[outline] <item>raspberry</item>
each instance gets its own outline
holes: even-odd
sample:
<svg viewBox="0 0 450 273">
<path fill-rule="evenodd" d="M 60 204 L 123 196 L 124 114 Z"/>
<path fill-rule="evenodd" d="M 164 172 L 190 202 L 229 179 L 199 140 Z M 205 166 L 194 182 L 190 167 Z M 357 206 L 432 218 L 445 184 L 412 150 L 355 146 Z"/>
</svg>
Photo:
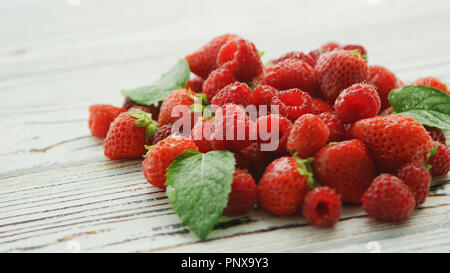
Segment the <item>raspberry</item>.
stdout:
<svg viewBox="0 0 450 273">
<path fill-rule="evenodd" d="M 218 140 L 214 139 L 214 135 L 215 129 L 214 119 L 205 119 L 196 123 L 193 128 L 191 132 L 191 139 L 193 139 L 200 152 L 205 153 L 214 150 L 220 150 L 225 149 L 225 142 L 222 140 Z"/>
<path fill-rule="evenodd" d="M 324 112 L 326 113 L 319 114 L 318 116 L 326 125 L 329 131 L 329 136 L 327 142 L 336 142 L 341 141 L 345 139 L 346 132 L 345 127 L 343 121 L 334 114 L 329 112 Z"/>
<path fill-rule="evenodd" d="M 445 135 L 442 130 L 441 130 L 438 128 L 426 126 L 424 126 L 426 130 L 433 140 L 437 141 L 443 144 L 446 144 L 446 139 Z"/>
<path fill-rule="evenodd" d="M 189 90 L 190 89 L 195 92 L 198 93 L 202 93 L 202 86 L 204 82 L 204 79 L 198 76 L 195 77 L 195 78 L 188 81 L 185 88 Z"/>
<path fill-rule="evenodd" d="M 250 170 L 250 164 L 246 158 L 240 153 L 234 153 L 234 155 L 236 162 L 235 167 L 240 169 L 243 170 Z"/>
<path fill-rule="evenodd" d="M 429 76 L 428 77 L 420 78 L 413 82 L 411 85 L 421 85 L 428 86 L 433 88 L 438 89 L 450 95 L 450 91 L 448 90 L 446 85 L 443 82 L 436 78 Z"/>
<path fill-rule="evenodd" d="M 202 88 L 203 92 L 207 97 L 210 102 L 214 96 L 223 88 L 228 85 L 236 81 L 235 80 L 235 79 L 230 70 L 229 70 L 225 68 L 219 68 L 215 70 L 214 70 L 204 82 Z"/>
<path fill-rule="evenodd" d="M 284 116 L 288 118 L 292 121 L 294 121 L 299 117 L 312 111 L 312 101 L 311 97 L 308 93 L 304 92 L 299 89 L 292 89 L 280 92 L 275 96 L 272 99 L 271 105 L 279 107 L 279 113 Z"/>
<path fill-rule="evenodd" d="M 329 42 L 327 43 L 323 45 L 322 45 L 320 49 L 321 53 L 324 53 L 339 49 L 342 47 L 338 44 L 340 43 L 334 42 Z"/>
<path fill-rule="evenodd" d="M 121 108 L 115 107 L 111 105 L 101 104 L 96 104 L 89 107 L 89 119 L 88 124 L 92 135 L 99 138 L 105 138 L 109 129 L 110 125 L 119 114 L 126 111 L 126 108 Z"/>
<path fill-rule="evenodd" d="M 236 82 L 226 86 L 215 95 L 211 101 L 211 104 L 215 105 L 220 106 L 230 103 L 236 104 L 237 105 L 241 105 L 245 107 L 250 104 L 250 101 L 252 92 L 246 83 Z"/>
<path fill-rule="evenodd" d="M 397 171 L 396 176 L 402 180 L 409 188 L 413 194 L 417 205 L 424 203 L 429 193 L 429 189 L 431 182 L 431 177 L 430 173 L 423 164 L 413 163 L 407 164 Z"/>
<path fill-rule="evenodd" d="M 342 208 L 341 201 L 339 195 L 332 189 L 328 187 L 317 187 L 307 193 L 303 205 L 303 214 L 306 219 L 310 224 L 321 227 L 331 227 L 339 220 L 341 213 Z"/>
<path fill-rule="evenodd" d="M 165 124 L 165 125 L 158 127 L 153 138 L 152 144 L 154 145 L 163 140 L 171 135 L 172 125 L 173 124 Z"/>
<path fill-rule="evenodd" d="M 292 51 L 294 52 L 289 52 L 282 56 L 277 59 L 273 60 L 272 61 L 273 64 L 277 64 L 284 61 L 288 59 L 295 59 L 304 61 L 312 67 L 314 66 L 316 61 L 318 57 L 314 51 L 313 53 L 313 51 L 307 54 L 306 54 L 302 52 Z"/>
<path fill-rule="evenodd" d="M 172 116 L 172 110 L 177 106 L 183 105 L 188 107 L 194 103 L 194 100 L 191 98 L 196 94 L 193 92 L 191 92 L 185 89 L 179 89 L 171 92 L 164 100 L 161 107 L 160 112 L 158 119 L 158 127 L 169 123 L 173 124 L 176 121 L 181 118 L 187 118 L 192 113 L 188 112 L 183 112 L 178 116 Z M 185 109 L 188 110 L 188 108 Z"/>
<path fill-rule="evenodd" d="M 269 107 L 270 107 L 271 101 L 274 96 L 278 94 L 278 90 L 268 85 L 258 85 L 253 91 L 251 97 L 251 104 L 253 104 L 257 106 L 261 105 L 265 105 Z"/>
<path fill-rule="evenodd" d="M 369 77 L 368 81 L 377 87 L 377 91 L 379 95 L 381 102 L 381 110 L 388 108 L 390 105 L 388 100 L 388 96 L 391 91 L 398 88 L 405 86 L 403 82 L 395 76 L 395 74 L 386 68 L 382 66 L 369 66 Z"/>
<path fill-rule="evenodd" d="M 295 213 L 301 208 L 307 191 L 308 181 L 308 176 L 302 173 L 306 173 L 306 169 L 304 166 L 300 166 L 295 158 L 286 156 L 275 160 L 268 166 L 258 185 L 258 203 L 263 209 L 272 214 L 279 215 L 286 215 Z"/>
<path fill-rule="evenodd" d="M 334 108 L 338 117 L 342 119 L 346 123 L 352 123 L 362 119 L 373 117 L 377 115 L 380 109 L 381 105 L 379 96 L 375 88 L 367 84 L 354 84 L 340 93 L 335 102 Z"/>
<path fill-rule="evenodd" d="M 239 154 L 248 162 L 249 162 L 250 168 L 249 170 L 253 177 L 257 180 L 261 178 L 267 167 L 273 160 L 272 153 L 267 151 L 261 151 L 261 146 L 259 142 L 255 142 L 247 147 L 241 150 Z"/>
<path fill-rule="evenodd" d="M 259 117 L 257 121 L 258 138 L 258 142 L 263 143 L 269 144 L 273 145 L 275 149 L 272 151 L 276 154 L 281 154 L 286 153 L 286 148 L 287 140 L 293 125 L 291 121 L 285 117 L 275 114 L 271 114 L 271 115 Z"/>
<path fill-rule="evenodd" d="M 205 79 L 206 79 L 211 72 L 217 68 L 216 60 L 220 49 L 225 44 L 229 41 L 239 37 L 234 34 L 223 34 L 225 35 L 218 36 L 214 38 L 201 48 L 193 53 L 189 55 L 185 58 L 189 64 L 190 70 L 197 75 Z"/>
<path fill-rule="evenodd" d="M 149 106 L 143 105 L 138 104 L 127 97 L 124 102 L 123 107 L 129 110 L 138 109 L 151 114 L 153 120 L 158 120 L 158 117 L 160 109 L 160 104 L 156 106 L 154 105 Z"/>
<path fill-rule="evenodd" d="M 367 51 L 363 46 L 359 45 L 355 45 L 349 44 L 351 45 L 346 45 L 342 47 L 342 49 L 347 50 L 351 50 L 351 51 L 355 50 L 359 50 L 360 53 L 363 58 L 367 60 Z"/>
<path fill-rule="evenodd" d="M 257 192 L 256 194 L 257 187 L 255 182 L 251 175 L 244 170 L 236 169 L 233 175 L 232 189 L 230 193 L 227 206 L 224 210 L 224 214 L 229 215 L 239 215 L 244 214 L 251 210 L 255 206 L 257 202 Z"/>
<path fill-rule="evenodd" d="M 427 163 L 433 167 L 430 168 L 430 172 L 433 177 L 437 177 L 447 175 L 450 170 L 450 149 L 445 145 L 439 142 L 436 153 L 432 156 L 431 156 L 427 162 Z"/>
<path fill-rule="evenodd" d="M 166 188 L 165 184 L 166 180 L 166 173 L 167 169 L 175 158 L 184 151 L 189 149 L 198 150 L 198 149 L 193 140 L 187 138 L 183 136 L 174 136 L 161 141 L 152 147 L 147 154 L 146 158 L 142 163 L 142 169 L 144 176 L 149 183 L 153 185 L 162 189 Z"/>
<path fill-rule="evenodd" d="M 287 148 L 289 152 L 294 153 L 298 153 L 298 156 L 302 158 L 306 158 L 311 156 L 323 146 L 326 144 L 329 135 L 329 131 L 326 125 L 318 116 L 311 114 L 305 114 L 296 120 L 290 132 L 287 142 Z"/>
<path fill-rule="evenodd" d="M 320 99 L 316 98 L 312 98 L 312 111 L 311 113 L 315 115 L 318 115 L 322 113 L 329 112 L 333 112 L 333 109 L 331 105 L 324 101 Z"/>
<path fill-rule="evenodd" d="M 244 39 L 240 38 L 237 38 L 230 41 L 223 46 L 220 50 L 217 57 L 217 66 L 222 67 L 229 69 L 238 80 L 243 82 L 250 81 L 254 78 L 260 75 L 263 71 L 263 65 L 260 58 L 260 55 L 254 44 Z"/>
<path fill-rule="evenodd" d="M 295 59 L 288 59 L 286 60 L 267 68 L 266 69 L 263 80 L 264 84 L 272 86 L 279 90 L 286 90 L 290 89 L 297 88 L 308 93 L 312 95 L 314 92 L 314 71 L 312 67 L 305 62 L 301 60 Z"/>
<path fill-rule="evenodd" d="M 393 108 L 391 107 L 389 107 L 380 112 L 379 116 L 387 116 L 393 114 Z"/>
<path fill-rule="evenodd" d="M 371 185 L 362 198 L 363 209 L 368 213 L 369 216 L 375 219 L 392 222 L 406 220 L 414 210 L 415 204 L 414 196 L 410 191 L 407 185 L 402 182 L 399 178 L 389 174 L 381 174 L 373 180 Z"/>
</svg>

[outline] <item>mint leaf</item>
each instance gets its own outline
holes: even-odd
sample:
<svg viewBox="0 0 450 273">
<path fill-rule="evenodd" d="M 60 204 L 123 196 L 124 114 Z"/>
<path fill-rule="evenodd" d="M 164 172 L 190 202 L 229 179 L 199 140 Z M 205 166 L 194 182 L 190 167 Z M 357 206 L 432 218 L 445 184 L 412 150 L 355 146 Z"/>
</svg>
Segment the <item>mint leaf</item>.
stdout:
<svg viewBox="0 0 450 273">
<path fill-rule="evenodd" d="M 129 90 L 122 90 L 122 94 L 126 97 L 139 104 L 144 105 L 157 105 L 164 100 L 167 95 L 172 91 L 178 89 L 185 88 L 186 84 L 189 80 L 190 74 L 190 70 L 187 61 L 183 59 L 180 59 L 175 66 L 172 67 L 169 71 L 164 74 L 153 84 L 148 86 L 144 86 Z"/>
<path fill-rule="evenodd" d="M 393 109 L 393 113 L 400 114 L 411 116 L 423 125 L 439 128 L 445 130 L 450 130 L 450 96 L 440 90 L 425 86 L 405 86 L 401 88 L 393 90 L 389 93 L 388 99 Z"/>
<path fill-rule="evenodd" d="M 201 240 L 204 240 L 217 222 L 227 204 L 235 169 L 235 159 L 232 153 L 228 151 L 217 150 L 206 153 L 201 153 L 195 150 L 188 150 L 177 156 L 167 170 L 166 192 L 175 212 L 179 215 L 183 223 L 187 225 Z"/>
</svg>

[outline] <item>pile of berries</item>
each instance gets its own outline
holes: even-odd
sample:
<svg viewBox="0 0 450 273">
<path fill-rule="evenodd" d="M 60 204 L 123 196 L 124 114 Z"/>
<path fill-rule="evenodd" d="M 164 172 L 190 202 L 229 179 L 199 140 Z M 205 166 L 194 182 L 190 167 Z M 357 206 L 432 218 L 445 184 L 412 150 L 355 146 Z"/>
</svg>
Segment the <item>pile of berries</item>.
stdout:
<svg viewBox="0 0 450 273">
<path fill-rule="evenodd" d="M 418 205 L 424 203 L 428 195 L 432 176 L 446 176 L 450 169 L 450 154 L 443 132 L 439 129 L 422 125 L 412 117 L 393 113 L 388 98 L 390 92 L 406 85 L 384 66 L 368 65 L 367 51 L 362 45 L 343 45 L 328 43 L 307 53 L 290 52 L 265 64 L 261 60 L 261 55 L 253 43 L 234 34 L 226 34 L 214 38 L 201 48 L 185 57 L 191 72 L 196 75 L 188 81 L 185 88 L 172 91 L 159 105 L 140 105 L 127 98 L 123 106 L 95 105 L 90 107 L 89 127 L 93 136 L 104 139 L 104 155 L 111 160 L 145 158 L 142 163 L 143 174 L 150 184 L 165 190 L 166 172 L 173 160 L 185 150 L 193 149 L 204 153 L 214 150 L 229 150 L 235 154 L 236 166 L 229 201 L 224 213 L 230 215 L 244 214 L 257 206 L 274 215 L 287 215 L 301 212 L 307 221 L 316 226 L 327 227 L 333 226 L 340 219 L 342 204 L 361 204 L 370 217 L 385 221 L 399 221 L 407 219 Z M 177 116 L 172 113 L 176 106 L 185 106 L 191 109 L 196 97 L 203 97 L 206 106 L 212 104 L 212 116 L 194 119 L 194 111 Z M 432 76 L 415 80 L 411 85 L 426 85 L 450 94 L 445 84 Z M 278 143 L 272 150 L 262 149 L 272 141 L 262 131 L 268 132 Z M 173 126 L 182 119 L 190 119 L 183 124 L 182 133 L 174 133 Z M 255 106 L 257 115 L 250 115 L 245 109 L 249 106 Z M 230 133 L 241 138 L 227 138 Z"/>
</svg>

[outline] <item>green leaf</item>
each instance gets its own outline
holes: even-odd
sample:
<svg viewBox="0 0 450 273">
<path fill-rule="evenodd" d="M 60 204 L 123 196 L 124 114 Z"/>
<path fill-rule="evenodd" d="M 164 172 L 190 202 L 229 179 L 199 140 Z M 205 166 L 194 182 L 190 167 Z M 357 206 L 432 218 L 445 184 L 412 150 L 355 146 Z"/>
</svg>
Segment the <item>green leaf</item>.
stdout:
<svg viewBox="0 0 450 273">
<path fill-rule="evenodd" d="M 178 89 L 185 88 L 186 84 L 189 80 L 190 74 L 189 66 L 186 60 L 180 59 L 175 66 L 172 67 L 169 71 L 164 74 L 153 84 L 148 86 L 144 86 L 129 90 L 122 90 L 122 94 L 126 97 L 139 104 L 144 105 L 157 105 L 164 100 L 167 95 L 172 91 Z"/>
<path fill-rule="evenodd" d="M 388 98 L 394 113 L 411 116 L 423 125 L 439 128 L 445 130 L 450 130 L 450 96 L 440 90 L 425 86 L 406 86 L 399 89 L 392 90 L 389 95 Z"/>
<path fill-rule="evenodd" d="M 195 150 L 187 150 L 178 156 L 169 167 L 167 172 L 166 191 L 170 202 L 183 223 L 187 225 L 201 240 L 204 240 L 217 222 L 227 204 L 235 169 L 235 159 L 232 153 L 228 151 L 217 150 L 206 153 L 201 153 Z"/>
</svg>

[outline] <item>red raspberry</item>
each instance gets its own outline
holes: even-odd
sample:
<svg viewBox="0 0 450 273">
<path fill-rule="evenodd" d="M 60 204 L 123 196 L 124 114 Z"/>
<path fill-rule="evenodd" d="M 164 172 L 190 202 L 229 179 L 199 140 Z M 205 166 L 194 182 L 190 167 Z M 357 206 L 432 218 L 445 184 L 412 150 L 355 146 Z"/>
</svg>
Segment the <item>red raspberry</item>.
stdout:
<svg viewBox="0 0 450 273">
<path fill-rule="evenodd" d="M 393 114 L 393 108 L 391 107 L 389 107 L 380 112 L 379 116 L 387 116 Z"/>
<path fill-rule="evenodd" d="M 351 140 L 325 146 L 314 155 L 313 167 L 315 178 L 322 185 L 334 188 L 341 196 L 343 202 L 357 204 L 361 202 L 361 198 L 376 175 L 375 165 L 364 144 L 358 140 Z"/>
<path fill-rule="evenodd" d="M 329 42 L 327 43 L 323 45 L 322 45 L 320 49 L 321 53 L 324 53 L 339 49 L 342 47 L 338 44 L 340 43 L 334 42 Z"/>
<path fill-rule="evenodd" d="M 261 178 L 267 167 L 273 160 L 272 153 L 267 151 L 261 151 L 261 146 L 259 142 L 255 142 L 247 147 L 241 150 L 239 154 L 249 163 L 249 170 L 253 177 L 257 180 Z"/>
<path fill-rule="evenodd" d="M 188 81 L 185 88 L 189 90 L 190 89 L 195 92 L 198 93 L 202 93 L 202 86 L 204 82 L 204 79 L 198 76 L 195 77 L 195 78 Z"/>
<path fill-rule="evenodd" d="M 158 127 L 155 134 L 153 138 L 152 144 L 154 145 L 170 136 L 171 135 L 172 125 L 173 124 L 165 124 L 165 125 Z"/>
<path fill-rule="evenodd" d="M 272 151 L 276 154 L 282 154 L 286 153 L 286 148 L 287 140 L 293 125 L 291 121 L 285 117 L 275 114 L 271 114 L 271 115 L 259 117 L 257 121 L 258 138 L 258 142 L 267 144 L 271 143 L 275 149 L 269 151 Z"/>
<path fill-rule="evenodd" d="M 296 120 L 289 135 L 287 142 L 287 150 L 292 153 L 298 153 L 298 156 L 302 158 L 306 158 L 311 156 L 323 146 L 326 144 L 329 136 L 329 131 L 326 124 L 317 116 L 312 114 L 305 114 Z"/>
<path fill-rule="evenodd" d="M 249 171 L 251 167 L 250 164 L 246 158 L 240 153 L 234 153 L 234 155 L 236 162 L 235 167 L 243 170 L 247 170 Z"/>
<path fill-rule="evenodd" d="M 292 89 L 280 92 L 272 98 L 271 106 L 279 106 L 279 113 L 284 116 L 288 118 L 292 121 L 294 121 L 299 117 L 305 114 L 312 112 L 312 101 L 311 97 L 308 93 L 304 92 L 299 89 Z"/>
<path fill-rule="evenodd" d="M 274 96 L 278 94 L 278 90 L 268 85 L 258 85 L 253 91 L 251 97 L 251 104 L 253 104 L 257 106 L 262 105 L 266 105 L 266 106 L 270 107 L 271 101 Z M 270 110 L 269 108 L 267 109 Z"/>
<path fill-rule="evenodd" d="M 221 106 L 226 104 L 231 103 L 238 105 L 241 105 L 245 107 L 250 104 L 250 102 L 252 91 L 246 83 L 236 82 L 226 86 L 215 95 L 211 101 L 211 104 L 214 105 Z"/>
<path fill-rule="evenodd" d="M 193 140 L 187 138 L 183 136 L 179 136 L 175 135 L 160 142 L 152 147 L 147 154 L 146 158 L 142 163 L 142 169 L 144 176 L 149 183 L 153 185 L 162 189 L 165 189 L 166 175 L 167 169 L 175 158 L 184 151 L 190 149 L 194 150 L 198 150 L 198 149 Z"/>
<path fill-rule="evenodd" d="M 215 132 L 214 136 L 216 140 L 224 140 L 226 148 L 232 151 L 237 152 L 248 146 L 252 143 L 250 136 L 252 125 L 246 112 L 243 107 L 233 104 L 225 104 L 220 108 L 216 111 L 216 115 L 214 119 Z"/>
<path fill-rule="evenodd" d="M 286 215 L 296 213 L 301 207 L 307 192 L 308 182 L 311 173 L 307 171 L 307 167 L 301 166 L 297 160 L 293 157 L 286 156 L 275 160 L 268 166 L 258 186 L 258 202 L 261 207 L 268 212 L 277 215 Z"/>
<path fill-rule="evenodd" d="M 375 88 L 370 85 L 366 84 L 354 84 L 340 93 L 335 102 L 334 108 L 338 117 L 342 119 L 346 123 L 352 123 L 362 119 L 373 117 L 377 115 L 380 109 L 381 105 L 380 99 L 378 94 Z"/>
<path fill-rule="evenodd" d="M 381 102 L 381 109 L 383 110 L 389 107 L 390 105 L 388 100 L 388 96 L 391 91 L 398 88 L 399 88 L 405 85 L 401 80 L 397 78 L 395 74 L 386 68 L 382 66 L 375 66 L 369 66 L 369 77 L 368 81 L 377 87 L 377 91 L 379 95 Z"/>
<path fill-rule="evenodd" d="M 363 209 L 368 213 L 369 216 L 375 219 L 392 222 L 406 220 L 413 211 L 415 206 L 415 202 L 413 194 L 410 191 L 407 185 L 405 184 L 398 178 L 389 174 L 381 174 L 373 180 L 372 184 L 362 198 Z"/>
<path fill-rule="evenodd" d="M 254 44 L 244 39 L 240 38 L 235 39 L 231 40 L 221 48 L 218 54 L 217 59 L 217 66 L 222 67 L 229 69 L 238 80 L 243 82 L 250 81 L 254 78 L 260 75 L 263 71 L 263 65 L 260 58 L 260 55 Z"/>
<path fill-rule="evenodd" d="M 173 124 L 176 121 L 181 118 L 188 118 L 186 117 L 192 113 L 188 112 L 184 112 L 177 116 L 172 116 L 172 111 L 174 107 L 178 106 L 183 105 L 188 107 L 194 103 L 194 101 L 191 96 L 195 95 L 194 91 L 189 94 L 189 91 L 185 89 L 179 89 L 171 92 L 164 100 L 161 107 L 160 112 L 158 119 L 158 127 L 169 123 Z M 185 109 L 188 110 L 188 108 Z"/>
<path fill-rule="evenodd" d="M 236 169 L 233 175 L 232 189 L 230 193 L 227 206 L 224 210 L 224 214 L 229 215 L 239 215 L 244 214 L 251 210 L 255 206 L 257 202 L 257 187 L 255 182 L 251 175 L 245 171 L 238 169 Z"/>
<path fill-rule="evenodd" d="M 369 73 L 367 64 L 363 58 L 351 51 L 347 50 L 336 50 L 322 54 L 319 58 L 314 68 L 315 74 L 316 86 L 323 97 L 333 103 L 334 101 L 342 90 L 356 83 L 364 82 L 368 80 Z"/>
<path fill-rule="evenodd" d="M 411 85 L 421 85 L 428 86 L 433 88 L 438 89 L 450 95 L 450 91 L 448 90 L 446 85 L 443 82 L 436 78 L 429 76 L 428 77 L 420 78 L 413 82 Z"/>
<path fill-rule="evenodd" d="M 312 114 L 317 115 L 327 112 L 333 112 L 333 109 L 331 105 L 324 101 L 320 99 L 316 98 L 312 98 Z"/>
<path fill-rule="evenodd" d="M 314 71 L 312 67 L 305 62 L 301 60 L 295 59 L 288 59 L 286 60 L 274 65 L 267 68 L 266 69 L 263 80 L 264 84 L 272 86 L 279 90 L 286 90 L 294 88 L 300 89 L 312 95 L 314 92 Z"/>
<path fill-rule="evenodd" d="M 289 52 L 282 56 L 277 59 L 273 60 L 272 61 L 273 64 L 277 64 L 284 61 L 288 59 L 295 59 L 304 61 L 312 67 L 314 66 L 317 59 L 319 54 L 321 53 L 317 53 L 317 54 L 313 51 L 309 52 L 311 53 L 306 54 L 302 52 L 292 51 L 294 52 Z"/>
<path fill-rule="evenodd" d="M 355 45 L 349 44 L 351 45 L 346 45 L 342 47 L 342 49 L 347 50 L 351 50 L 351 51 L 355 50 L 359 50 L 360 53 L 363 58 L 367 61 L 367 50 L 361 45 Z"/>
<path fill-rule="evenodd" d="M 105 138 L 107 134 L 110 125 L 119 114 L 127 110 L 124 108 L 119 108 L 111 105 L 101 104 L 96 104 L 89 107 L 89 119 L 88 124 L 92 135 L 99 138 Z"/>
<path fill-rule="evenodd" d="M 432 156 L 431 156 L 427 162 L 427 164 L 431 165 L 430 172 L 433 177 L 437 177 L 447 175 L 450 170 L 450 152 L 449 147 L 441 143 L 439 143 L 437 149 L 436 153 Z"/>
<path fill-rule="evenodd" d="M 428 133 L 431 137 L 434 140 L 439 142 L 443 144 L 446 144 L 446 139 L 445 135 L 442 130 L 441 130 L 438 128 L 426 126 L 424 126 Z"/>
<path fill-rule="evenodd" d="M 334 225 L 339 219 L 341 214 L 342 207 L 341 201 L 339 195 L 332 189 L 328 187 L 317 187 L 307 193 L 303 205 L 303 214 L 307 221 L 313 225 L 321 227 L 330 227 Z"/>
<path fill-rule="evenodd" d="M 225 34 L 214 38 L 201 48 L 193 53 L 189 55 L 185 58 L 189 64 L 190 70 L 197 75 L 205 79 L 206 79 L 211 72 L 217 68 L 216 60 L 218 55 L 219 51 L 223 45 L 231 40 L 240 37 L 234 34 Z"/>
<path fill-rule="evenodd" d="M 210 102 L 214 96 L 223 88 L 228 85 L 236 81 L 235 80 L 235 79 L 230 70 L 229 70 L 225 68 L 219 68 L 215 70 L 214 70 L 204 82 L 202 88 L 203 92 L 207 97 Z"/>
<path fill-rule="evenodd" d="M 409 188 L 413 194 L 417 205 L 424 203 L 429 193 L 429 189 L 431 182 L 431 177 L 430 173 L 423 164 L 413 163 L 407 164 L 397 171 L 396 176 L 402 180 Z"/>
<path fill-rule="evenodd" d="M 152 120 L 150 115 L 140 110 L 136 110 L 132 112 L 123 112 L 114 120 L 109 129 L 103 145 L 105 156 L 112 160 L 127 158 L 125 159 L 133 159 L 142 157 L 146 152 L 145 145 L 149 145 L 152 141 L 153 134 L 156 130 L 156 121 Z"/>
<path fill-rule="evenodd" d="M 214 150 L 220 150 L 225 149 L 225 142 L 222 140 L 218 140 L 214 139 L 214 135 L 215 129 L 214 119 L 203 119 L 195 124 L 191 132 L 191 139 L 193 139 L 200 152 L 205 153 Z"/>
<path fill-rule="evenodd" d="M 327 142 L 336 142 L 341 141 L 345 139 L 346 132 L 345 127 L 343 121 L 334 114 L 330 112 L 326 112 L 324 113 L 318 115 L 318 116 L 326 125 L 329 131 L 329 136 Z"/>
<path fill-rule="evenodd" d="M 157 105 L 158 106 L 153 105 L 149 106 L 143 105 L 138 104 L 127 97 L 124 102 L 123 107 L 129 110 L 138 109 L 151 114 L 153 120 L 158 120 L 158 117 L 160 109 L 161 104 Z"/>
</svg>

